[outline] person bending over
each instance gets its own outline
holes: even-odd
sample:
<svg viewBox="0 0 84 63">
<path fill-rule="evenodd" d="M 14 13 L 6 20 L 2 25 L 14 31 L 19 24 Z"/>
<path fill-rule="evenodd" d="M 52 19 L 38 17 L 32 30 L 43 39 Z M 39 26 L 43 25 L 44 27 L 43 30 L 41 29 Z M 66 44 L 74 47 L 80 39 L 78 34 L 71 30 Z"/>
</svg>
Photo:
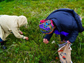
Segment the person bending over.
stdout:
<svg viewBox="0 0 84 63">
<path fill-rule="evenodd" d="M 23 35 L 21 34 L 23 34 L 20 30 L 19 28 L 22 26 L 23 26 L 27 27 L 28 21 L 27 23 L 27 18 L 24 16 L 20 16 L 6 15 L 0 15 L 0 40 L 1 46 L 4 50 L 5 49 L 8 47 L 4 46 L 4 42 L 6 41 L 6 37 L 10 34 L 14 34 L 15 37 L 24 39 L 28 40 L 28 37 L 27 37 Z"/>
</svg>

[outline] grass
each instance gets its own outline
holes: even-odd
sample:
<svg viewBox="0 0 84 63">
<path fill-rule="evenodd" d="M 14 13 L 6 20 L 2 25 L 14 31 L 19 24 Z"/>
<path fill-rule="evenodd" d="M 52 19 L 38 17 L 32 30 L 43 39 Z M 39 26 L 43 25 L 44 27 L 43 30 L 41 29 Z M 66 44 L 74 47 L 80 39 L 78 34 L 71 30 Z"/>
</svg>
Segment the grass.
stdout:
<svg viewBox="0 0 84 63">
<path fill-rule="evenodd" d="M 16 38 L 12 35 L 9 35 L 7 38 L 8 42 L 7 40 L 6 44 L 8 48 L 7 50 L 2 50 L 0 47 L 0 63 L 50 63 L 51 61 L 55 61 L 57 63 L 57 62 L 59 63 L 59 59 L 55 59 L 55 57 L 58 57 L 58 54 L 53 55 L 57 50 L 58 49 L 58 45 L 57 45 L 60 41 L 60 37 L 55 36 L 55 33 L 52 37 L 49 43 L 50 44 L 45 44 L 42 42 L 43 38 L 45 35 L 42 34 L 39 29 L 39 21 L 46 18 L 51 12 L 57 9 L 62 8 L 69 8 L 73 9 L 80 15 L 84 16 L 84 8 L 83 4 L 84 6 L 84 1 L 82 0 L 73 0 L 75 1 L 69 0 L 42 0 L 38 1 L 40 0 L 16 0 L 8 2 L 4 1 L 0 2 L 0 14 L 3 15 L 1 14 L 14 15 L 23 15 L 27 17 L 28 23 L 28 29 L 24 29 L 22 26 L 21 29 L 23 31 L 24 35 L 29 37 L 29 40 L 28 41 L 21 39 Z M 79 32 L 79 37 L 77 37 L 76 41 L 73 43 L 72 48 L 73 49 L 72 52 L 72 61 L 75 63 L 84 63 L 84 42 L 83 44 L 84 38 L 84 31 L 81 35 Z M 54 39 L 55 40 L 55 44 L 51 44 L 51 43 Z M 82 22 L 83 24 L 84 27 L 84 18 Z M 81 49 L 80 46 L 80 41 L 81 43 Z"/>
</svg>

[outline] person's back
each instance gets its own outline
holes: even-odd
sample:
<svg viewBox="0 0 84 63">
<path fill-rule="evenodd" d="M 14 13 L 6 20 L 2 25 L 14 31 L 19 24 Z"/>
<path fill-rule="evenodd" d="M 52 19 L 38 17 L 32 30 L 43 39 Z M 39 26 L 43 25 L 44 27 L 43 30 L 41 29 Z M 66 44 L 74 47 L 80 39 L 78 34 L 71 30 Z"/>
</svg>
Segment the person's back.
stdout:
<svg viewBox="0 0 84 63">
<path fill-rule="evenodd" d="M 13 27 L 17 25 L 17 22 L 15 22 L 17 18 L 17 16 L 12 16 L 6 15 L 2 15 L 0 18 L 0 24 L 6 33 L 9 33 L 13 31 L 11 31 L 12 27 L 13 25 Z"/>
<path fill-rule="evenodd" d="M 74 30 L 78 30 L 78 27 L 76 21 L 72 15 L 70 13 L 62 11 L 57 11 L 59 12 L 54 13 L 56 12 L 50 14 L 46 19 L 47 20 L 52 19 L 50 20 L 54 20 L 53 21 L 57 27 L 59 31 L 62 31 L 69 32 L 70 34 L 71 30 L 76 29 Z"/>
</svg>

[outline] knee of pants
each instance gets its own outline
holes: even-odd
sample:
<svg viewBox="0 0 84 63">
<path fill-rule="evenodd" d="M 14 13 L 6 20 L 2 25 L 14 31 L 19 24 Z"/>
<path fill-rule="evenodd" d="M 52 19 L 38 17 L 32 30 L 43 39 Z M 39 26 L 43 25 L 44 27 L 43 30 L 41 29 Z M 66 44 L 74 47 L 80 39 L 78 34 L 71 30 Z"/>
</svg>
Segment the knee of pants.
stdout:
<svg viewBox="0 0 84 63">
<path fill-rule="evenodd" d="M 4 42 L 3 41 L 0 37 L 0 42 Z"/>
</svg>

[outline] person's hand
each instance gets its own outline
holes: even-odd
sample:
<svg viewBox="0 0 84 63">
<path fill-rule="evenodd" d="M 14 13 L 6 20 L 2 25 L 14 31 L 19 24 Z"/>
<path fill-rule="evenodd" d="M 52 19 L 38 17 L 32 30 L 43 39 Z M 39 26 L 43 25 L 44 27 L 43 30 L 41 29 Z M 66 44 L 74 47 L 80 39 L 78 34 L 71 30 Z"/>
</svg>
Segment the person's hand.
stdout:
<svg viewBox="0 0 84 63">
<path fill-rule="evenodd" d="M 21 31 L 18 32 L 21 34 L 23 34 L 23 32 Z"/>
<path fill-rule="evenodd" d="M 50 42 L 48 40 L 44 38 L 43 41 L 46 45 L 47 44 Z"/>
<path fill-rule="evenodd" d="M 68 44 L 72 44 L 71 43 L 68 39 L 67 42 Z"/>
<path fill-rule="evenodd" d="M 28 37 L 24 37 L 23 39 L 28 40 L 29 38 Z"/>
</svg>

